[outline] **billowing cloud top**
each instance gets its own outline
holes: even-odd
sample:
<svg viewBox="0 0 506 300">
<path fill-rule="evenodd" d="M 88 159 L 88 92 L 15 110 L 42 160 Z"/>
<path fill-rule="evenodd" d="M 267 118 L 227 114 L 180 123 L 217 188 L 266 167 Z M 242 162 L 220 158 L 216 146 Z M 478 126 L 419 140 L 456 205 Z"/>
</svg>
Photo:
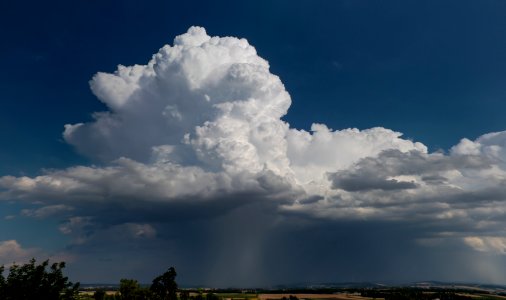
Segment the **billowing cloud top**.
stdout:
<svg viewBox="0 0 506 300">
<path fill-rule="evenodd" d="M 103 166 L 81 166 L 51 171 L 33 178 L 6 176 L 0 178 L 3 199 L 31 202 L 37 200 L 47 209 L 27 211 L 23 215 L 44 216 L 63 212 L 72 217 L 68 220 L 86 220 L 86 224 L 105 222 L 99 212 L 113 206 L 124 213 L 117 220 L 133 228 L 151 228 L 148 224 L 154 214 L 163 220 L 163 212 L 172 211 L 183 212 L 194 209 L 200 204 L 207 205 L 211 215 L 254 202 L 265 202 L 278 213 L 328 220 L 370 220 L 394 222 L 418 222 L 428 229 L 421 238 L 456 238 L 477 250 L 505 252 L 504 218 L 505 214 L 506 132 L 486 134 L 475 141 L 464 139 L 448 153 L 429 153 L 423 144 L 404 139 L 400 133 L 385 128 L 332 130 L 323 124 L 313 124 L 310 132 L 291 128 L 282 118 L 290 108 L 291 98 L 278 76 L 270 74 L 269 65 L 246 40 L 232 37 L 210 37 L 202 27 L 192 27 L 186 33 L 175 38 L 173 45 L 164 45 L 146 65 L 118 66 L 116 73 L 97 73 L 90 82 L 93 93 L 108 107 L 108 111 L 95 113 L 93 122 L 65 125 L 64 139 L 81 153 L 98 162 Z M 143 212 L 130 219 L 127 212 L 132 209 Z M 157 234 L 150 229 L 150 236 Z"/>
<path fill-rule="evenodd" d="M 165 45 L 147 65 L 128 67 L 120 66 L 114 74 L 98 73 L 91 82 L 92 91 L 110 108 L 109 112 L 95 114 L 96 122 L 85 124 L 65 125 L 64 139 L 74 145 L 81 153 L 106 162 L 126 157 L 117 162 L 122 166 L 134 164 L 145 172 L 147 166 L 158 173 L 160 197 L 169 200 L 180 196 L 198 194 L 206 198 L 214 192 L 241 192 L 269 188 L 268 194 L 287 188 L 296 191 L 309 184 L 327 184 L 326 173 L 347 167 L 361 158 L 377 154 L 387 149 L 427 151 L 423 145 L 402 139 L 398 133 L 380 127 L 364 131 L 355 130 L 333 131 L 320 124 L 314 124 L 311 133 L 290 128 L 281 118 L 287 113 L 291 100 L 279 78 L 269 72 L 269 64 L 257 55 L 256 51 L 245 39 L 210 37 L 201 27 L 192 27 L 186 34 L 176 37 L 173 46 Z M 134 159 L 141 164 L 129 160 Z"/>
<path fill-rule="evenodd" d="M 120 66 L 114 74 L 98 73 L 90 83 L 93 92 L 110 110 L 94 114 L 95 122 L 65 125 L 64 138 L 80 152 L 96 160 L 113 164 L 108 167 L 76 167 L 34 178 L 20 178 L 4 177 L 1 182 L 10 189 L 10 194 L 33 192 L 40 196 L 42 192 L 54 199 L 60 197 L 96 200 L 106 195 L 110 198 L 133 197 L 141 201 L 155 201 L 170 202 L 190 196 L 194 199 L 216 199 L 237 193 L 254 193 L 266 198 L 282 198 L 292 201 L 331 186 L 326 173 L 346 169 L 361 158 L 378 155 L 383 150 L 394 149 L 404 152 L 414 150 L 426 153 L 426 146 L 400 138 L 401 134 L 384 128 L 375 128 L 363 131 L 352 129 L 334 131 L 321 124 L 314 124 L 311 132 L 289 128 L 288 124 L 280 119 L 286 114 L 292 101 L 279 78 L 270 73 L 268 64 L 245 39 L 210 37 L 202 27 L 192 27 L 186 34 L 176 37 L 173 46 L 165 45 L 146 65 Z"/>
</svg>

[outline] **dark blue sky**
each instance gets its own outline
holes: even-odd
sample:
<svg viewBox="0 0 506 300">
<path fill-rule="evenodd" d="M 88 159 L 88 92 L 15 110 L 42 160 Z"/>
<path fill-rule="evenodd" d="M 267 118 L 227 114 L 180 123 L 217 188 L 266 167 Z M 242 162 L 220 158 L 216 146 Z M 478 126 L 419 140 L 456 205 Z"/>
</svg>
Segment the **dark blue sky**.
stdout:
<svg viewBox="0 0 506 300">
<path fill-rule="evenodd" d="M 473 140 L 484 134 L 506 130 L 506 1 L 363 1 L 359 0 L 325 1 L 180 1 L 130 0 L 0 1 L 0 251 L 7 249 L 14 259 L 45 255 L 70 261 L 71 274 L 81 281 L 113 282 L 129 276 L 148 282 L 162 264 L 178 264 L 185 283 L 221 286 L 305 282 L 380 280 L 462 280 L 502 283 L 506 278 L 503 266 L 506 261 L 506 183 L 506 132 L 459 144 L 462 138 Z M 115 83 L 133 79 L 125 75 L 104 75 L 93 82 L 110 113 L 93 119 L 93 113 L 108 110 L 90 90 L 89 82 L 97 72 L 113 73 L 117 66 L 146 65 L 154 53 L 183 33 L 185 52 L 171 47 L 157 62 L 155 76 L 144 66 L 141 76 L 122 86 Z M 216 44 L 191 44 L 200 38 L 209 41 L 202 28 L 187 29 L 194 25 L 204 27 L 209 36 L 245 38 L 270 65 L 269 73 L 258 57 L 252 59 L 236 38 L 223 47 L 229 61 L 213 57 Z M 321 123 L 333 129 L 382 127 L 386 130 L 329 132 L 321 126 L 311 135 L 294 129 L 310 130 L 312 123 Z M 279 76 L 293 102 L 282 124 L 277 114 L 288 102 L 271 73 Z M 194 90 L 189 83 L 210 69 L 212 73 Z M 88 123 L 75 127 L 63 138 L 64 124 Z M 223 103 L 236 108 L 235 115 L 219 107 Z M 309 271 L 303 276 L 296 272 L 299 264 Z M 335 274 L 340 265 L 353 271 Z M 386 128 L 404 133 L 400 140 Z M 181 56 L 170 62 L 166 53 Z M 190 51 L 201 51 L 202 61 Z M 265 89 L 275 96 L 264 98 Z M 128 95 L 132 85 L 139 89 Z"/>
<path fill-rule="evenodd" d="M 92 1 L 2 1 L 1 8 L 0 88 L 3 108 L 0 113 L 1 140 L 6 141 L 0 151 L 1 173 L 33 173 L 42 168 L 56 168 L 83 161 L 61 139 L 62 125 L 90 119 L 91 112 L 104 109 L 89 91 L 88 82 L 96 71 L 113 71 L 117 64 L 143 64 L 161 46 L 192 25 L 204 26 L 211 35 L 245 37 L 270 64 L 273 73 L 279 75 L 292 97 L 293 103 L 285 119 L 294 127 L 307 129 L 312 122 L 324 123 L 335 129 L 354 127 L 362 129 L 380 126 L 403 132 L 405 136 L 428 145 L 432 149 L 447 149 L 463 137 L 474 138 L 484 133 L 502 130 L 506 126 L 503 114 L 506 104 L 506 38 L 506 3 L 499 1 L 239 1 L 188 2 L 164 1 Z"/>
</svg>

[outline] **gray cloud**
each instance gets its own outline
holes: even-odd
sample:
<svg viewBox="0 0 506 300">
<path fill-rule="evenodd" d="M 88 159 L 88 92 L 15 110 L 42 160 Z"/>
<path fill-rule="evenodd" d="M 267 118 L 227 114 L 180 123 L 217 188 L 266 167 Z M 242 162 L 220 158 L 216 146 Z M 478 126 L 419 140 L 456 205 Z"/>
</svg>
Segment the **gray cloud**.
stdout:
<svg viewBox="0 0 506 300">
<path fill-rule="evenodd" d="M 409 189 L 414 189 L 419 186 L 413 181 L 400 181 L 391 177 L 408 175 L 421 177 L 422 181 L 432 184 L 441 184 L 445 183 L 447 179 L 439 173 L 454 170 L 472 170 L 489 169 L 491 166 L 490 160 L 483 156 L 475 155 L 461 155 L 447 156 L 437 153 L 431 155 L 417 151 L 403 152 L 396 150 L 386 150 L 376 157 L 368 157 L 361 160 L 351 168 L 327 175 L 330 181 L 331 179 L 333 189 L 341 189 L 352 192 L 375 190 L 382 190 L 389 191 Z"/>
<path fill-rule="evenodd" d="M 402 182 L 394 179 L 372 178 L 367 176 L 361 175 L 351 175 L 335 174 L 328 177 L 332 180 L 332 188 L 336 189 L 339 188 L 348 191 L 353 192 L 360 191 L 377 190 L 375 189 L 388 191 L 408 189 L 413 189 L 418 186 L 413 182 Z"/>
</svg>

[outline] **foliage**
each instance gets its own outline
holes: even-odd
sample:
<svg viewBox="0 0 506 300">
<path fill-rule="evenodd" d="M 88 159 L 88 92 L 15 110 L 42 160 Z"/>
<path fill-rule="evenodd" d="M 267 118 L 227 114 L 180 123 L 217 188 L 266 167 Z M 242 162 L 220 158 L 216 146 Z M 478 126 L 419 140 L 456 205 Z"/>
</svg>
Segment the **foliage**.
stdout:
<svg viewBox="0 0 506 300">
<path fill-rule="evenodd" d="M 104 300 L 106 295 L 105 291 L 101 289 L 97 289 L 99 290 L 96 290 L 93 296 L 93 299 L 96 300 Z"/>
<path fill-rule="evenodd" d="M 121 297 L 120 299 L 125 300 L 143 300 L 152 299 L 152 295 L 149 289 L 142 288 L 136 280 L 132 279 L 120 279 L 120 287 L 119 289 Z"/>
<path fill-rule="evenodd" d="M 184 290 L 180 292 L 180 300 L 190 300 L 190 293 L 187 291 Z"/>
<path fill-rule="evenodd" d="M 108 295 L 106 294 L 104 298 L 104 300 L 120 300 L 121 298 L 122 297 L 118 294 L 116 294 Z"/>
<path fill-rule="evenodd" d="M 198 293 L 195 297 L 191 297 L 192 300 L 202 300 L 204 299 L 202 293 L 202 292 L 200 289 Z"/>
<path fill-rule="evenodd" d="M 65 262 L 54 263 L 49 266 L 49 259 L 37 265 L 36 260 L 32 259 L 29 263 L 20 266 L 16 264 L 12 265 L 9 269 L 9 273 L 6 279 L 3 275 L 4 267 L 0 267 L 0 299 L 11 300 L 25 299 L 50 300 L 65 300 L 76 299 L 78 293 L 79 283 L 74 284 L 67 279 L 69 278 L 64 276 L 62 271 L 65 267 Z"/>
<path fill-rule="evenodd" d="M 177 294 L 178 286 L 175 280 L 177 275 L 176 271 L 174 267 L 170 267 L 166 272 L 159 276 L 154 279 L 150 289 L 154 295 L 154 299 L 165 300 L 177 300 Z"/>
<path fill-rule="evenodd" d="M 212 293 L 207 293 L 206 296 L 206 300 L 218 300 L 220 299 L 216 294 Z M 292 300 L 291 298 L 290 300 Z"/>
</svg>

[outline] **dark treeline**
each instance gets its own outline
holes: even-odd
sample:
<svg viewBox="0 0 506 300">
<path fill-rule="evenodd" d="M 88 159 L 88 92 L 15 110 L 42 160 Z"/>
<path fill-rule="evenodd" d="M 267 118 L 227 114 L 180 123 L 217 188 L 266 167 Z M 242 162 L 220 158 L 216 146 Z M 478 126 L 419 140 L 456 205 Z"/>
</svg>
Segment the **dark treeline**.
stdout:
<svg viewBox="0 0 506 300">
<path fill-rule="evenodd" d="M 79 299 L 114 300 L 178 300 L 178 286 L 175 280 L 177 274 L 175 269 L 171 267 L 164 273 L 154 279 L 149 287 L 141 287 L 137 281 L 133 279 L 120 279 L 120 285 L 119 292 L 112 295 L 107 295 L 106 291 L 100 290 L 96 290 L 92 298 L 79 294 L 79 283 L 73 283 L 62 273 L 65 266 L 65 262 L 54 263 L 50 265 L 48 260 L 38 264 L 34 258 L 29 263 L 22 265 L 13 264 L 9 269 L 7 277 L 4 276 L 5 269 L 2 265 L 0 268 L 0 300 L 75 300 Z M 190 300 L 189 294 L 183 292 L 180 296 L 181 300 Z M 206 300 L 215 300 L 215 299 L 207 297 Z"/>
<path fill-rule="evenodd" d="M 170 267 L 165 273 L 153 279 L 152 284 L 148 287 L 141 286 L 137 280 L 133 279 L 121 279 L 118 292 L 111 294 L 107 294 L 105 290 L 97 289 L 91 299 L 98 300 L 178 300 L 190 300 L 190 296 L 180 292 L 180 296 L 178 299 L 178 286 L 175 280 L 177 274 L 174 267 Z M 182 299 L 184 295 L 186 298 Z"/>
<path fill-rule="evenodd" d="M 19 300 L 23 299 L 30 300 L 60 300 L 58 299 L 68 300 L 77 299 L 78 293 L 79 283 L 74 284 L 68 280 L 68 278 L 63 275 L 62 271 L 65 266 L 65 262 L 54 263 L 50 265 L 48 259 L 40 264 L 37 264 L 34 258 L 29 263 L 22 265 L 15 264 L 10 267 L 7 277 L 4 276 L 4 267 L 0 266 L 0 299 L 5 300 Z"/>
</svg>

